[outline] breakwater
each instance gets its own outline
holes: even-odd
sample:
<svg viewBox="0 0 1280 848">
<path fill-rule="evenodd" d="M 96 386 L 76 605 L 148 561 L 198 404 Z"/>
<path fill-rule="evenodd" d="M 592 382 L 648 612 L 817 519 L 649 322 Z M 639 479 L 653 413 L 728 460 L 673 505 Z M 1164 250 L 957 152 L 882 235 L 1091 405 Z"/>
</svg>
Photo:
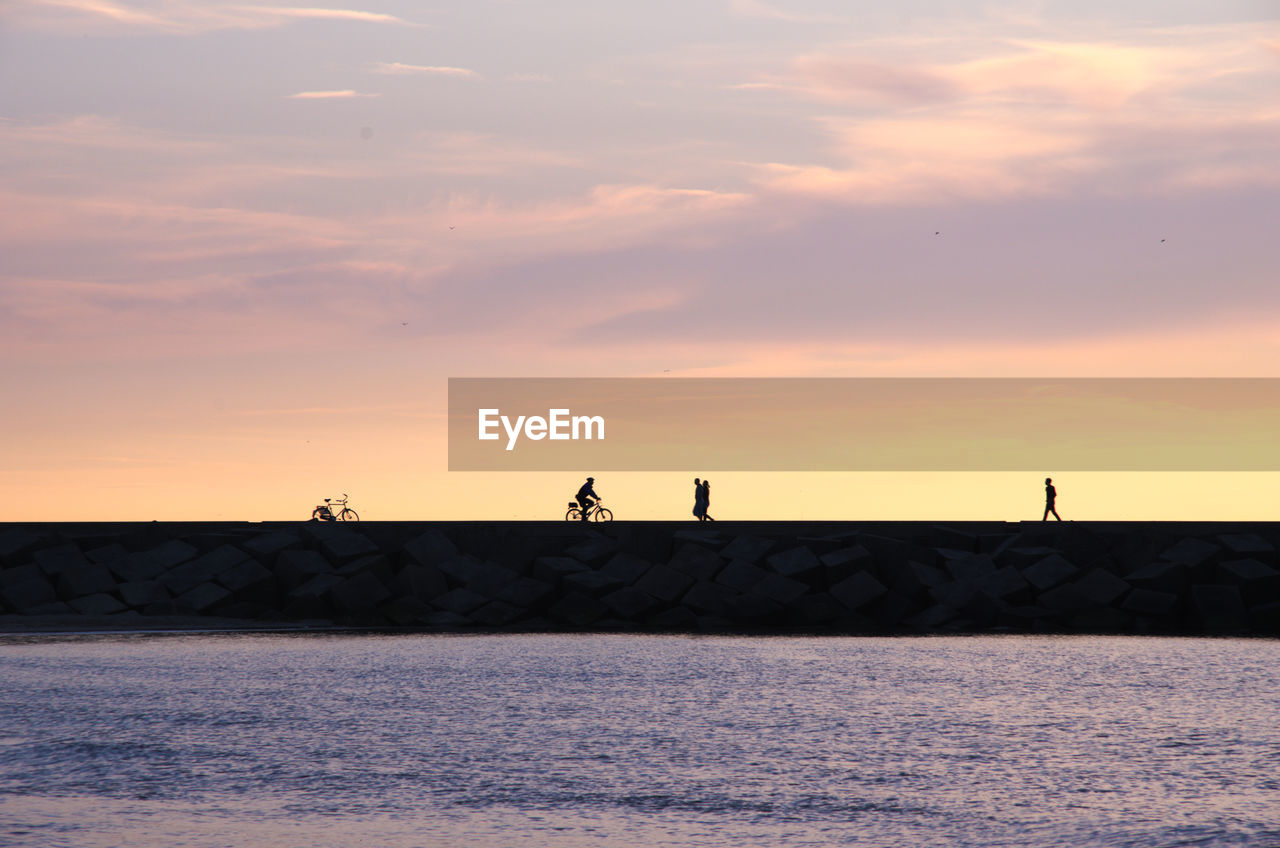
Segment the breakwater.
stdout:
<svg viewBox="0 0 1280 848">
<path fill-rule="evenodd" d="M 160 523 L 53 523 L 0 525 L 0 620 L 8 631 L 42 627 L 140 627 L 178 621 L 267 626 L 284 623 L 435 630 L 559 630 L 886 633 L 981 632 L 1167 633 L 1280 635 L 1280 525 L 1269 523 L 1118 522 L 785 522 L 724 522 L 709 526 L 682 522 L 625 522 L 585 526 L 566 522 Z"/>
</svg>

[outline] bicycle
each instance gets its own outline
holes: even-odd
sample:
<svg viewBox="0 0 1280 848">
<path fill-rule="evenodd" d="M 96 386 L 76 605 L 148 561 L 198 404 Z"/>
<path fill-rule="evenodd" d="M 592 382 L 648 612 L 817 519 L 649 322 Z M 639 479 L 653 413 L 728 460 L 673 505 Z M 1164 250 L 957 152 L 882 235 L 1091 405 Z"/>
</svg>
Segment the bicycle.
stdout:
<svg viewBox="0 0 1280 848">
<path fill-rule="evenodd" d="M 324 504 L 317 505 L 312 513 L 311 520 L 330 521 L 360 521 L 359 517 L 355 510 L 347 506 L 348 496 L 345 492 L 341 501 L 332 501 L 328 498 L 324 498 Z M 341 511 L 333 512 L 337 507 L 341 507 Z"/>
<path fill-rule="evenodd" d="M 601 500 L 597 499 L 587 510 L 588 519 L 598 522 L 613 521 L 613 513 L 608 509 L 601 506 Z M 567 504 L 569 508 L 565 517 L 567 521 L 583 521 L 580 505 L 575 501 L 571 501 Z"/>
</svg>

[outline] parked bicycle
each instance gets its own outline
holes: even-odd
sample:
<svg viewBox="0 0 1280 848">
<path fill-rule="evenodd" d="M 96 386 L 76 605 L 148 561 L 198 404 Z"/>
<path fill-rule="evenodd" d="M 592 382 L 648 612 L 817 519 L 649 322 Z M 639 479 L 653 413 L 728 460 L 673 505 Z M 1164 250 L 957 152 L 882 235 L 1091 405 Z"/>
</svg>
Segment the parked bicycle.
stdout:
<svg viewBox="0 0 1280 848">
<path fill-rule="evenodd" d="M 601 506 L 601 501 L 597 500 L 587 510 L 588 521 L 605 522 L 613 520 L 613 513 L 608 509 Z M 583 517 L 581 509 L 578 503 L 571 500 L 568 504 L 569 509 L 565 517 L 567 521 L 582 521 Z"/>
<path fill-rule="evenodd" d="M 315 506 L 310 520 L 329 521 L 345 521 L 359 522 L 359 517 L 355 510 L 347 506 L 349 496 L 345 492 L 341 501 L 324 498 L 324 504 Z"/>
</svg>

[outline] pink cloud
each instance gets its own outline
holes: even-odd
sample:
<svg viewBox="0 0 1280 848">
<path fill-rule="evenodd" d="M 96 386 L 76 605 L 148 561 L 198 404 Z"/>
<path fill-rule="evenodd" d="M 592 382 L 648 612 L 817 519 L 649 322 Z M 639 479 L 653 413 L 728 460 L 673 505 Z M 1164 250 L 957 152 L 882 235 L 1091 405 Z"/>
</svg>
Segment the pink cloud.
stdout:
<svg viewBox="0 0 1280 848">
<path fill-rule="evenodd" d="M 447 66 L 429 66 L 409 64 L 397 62 L 378 62 L 374 67 L 374 73 L 393 75 L 414 75 L 412 74 L 443 76 L 463 78 L 474 78 L 479 75 L 474 71 L 466 68 Z"/>
<path fill-rule="evenodd" d="M 370 98 L 381 96 L 375 93 L 362 93 L 349 89 L 347 90 L 325 90 L 300 92 L 286 96 L 286 99 L 337 99 Z"/>
</svg>

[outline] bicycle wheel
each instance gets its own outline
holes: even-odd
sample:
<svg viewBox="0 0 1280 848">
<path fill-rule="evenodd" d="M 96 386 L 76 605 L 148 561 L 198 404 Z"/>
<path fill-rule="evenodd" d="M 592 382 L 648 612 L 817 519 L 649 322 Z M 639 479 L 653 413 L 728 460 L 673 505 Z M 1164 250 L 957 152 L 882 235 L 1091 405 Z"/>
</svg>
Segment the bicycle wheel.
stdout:
<svg viewBox="0 0 1280 848">
<path fill-rule="evenodd" d="M 566 521 L 581 521 L 581 513 L 576 509 L 569 509 L 565 517 Z"/>
<path fill-rule="evenodd" d="M 594 514 L 594 521 L 599 522 L 613 521 L 613 514 L 608 508 L 599 508 Z"/>
<path fill-rule="evenodd" d="M 345 508 L 338 514 L 338 521 L 349 521 L 358 522 L 359 518 L 358 514 L 352 508 Z"/>
<path fill-rule="evenodd" d="M 323 516 L 320 508 L 318 507 L 312 512 L 311 520 L 314 521 L 322 520 Z"/>
</svg>

